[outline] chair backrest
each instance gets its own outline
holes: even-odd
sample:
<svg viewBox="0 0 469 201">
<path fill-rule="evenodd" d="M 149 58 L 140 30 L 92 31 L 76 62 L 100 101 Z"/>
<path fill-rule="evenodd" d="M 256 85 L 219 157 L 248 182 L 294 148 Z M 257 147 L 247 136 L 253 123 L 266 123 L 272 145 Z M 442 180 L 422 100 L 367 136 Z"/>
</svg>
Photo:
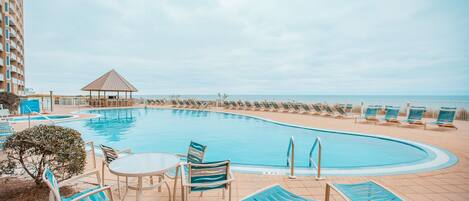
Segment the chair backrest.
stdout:
<svg viewBox="0 0 469 201">
<path fill-rule="evenodd" d="M 400 107 L 394 106 L 386 106 L 385 109 L 385 120 L 393 120 L 397 119 L 400 111 Z"/>
<path fill-rule="evenodd" d="M 188 149 L 187 158 L 187 162 L 190 163 L 202 163 L 204 159 L 205 153 L 207 146 L 191 141 L 190 145 Z"/>
<path fill-rule="evenodd" d="M 454 121 L 456 114 L 456 108 L 445 107 L 441 107 L 437 120 L 437 122 L 446 123 L 452 123 Z"/>
<path fill-rule="evenodd" d="M 102 151 L 105 158 L 105 161 L 108 165 L 110 163 L 119 157 L 117 152 L 114 148 L 101 144 L 100 147 Z"/>
<path fill-rule="evenodd" d="M 413 106 L 409 108 L 408 115 L 407 119 L 409 120 L 416 121 L 421 121 L 424 116 L 425 111 L 426 113 L 426 109 L 425 107 L 421 107 Z"/>
<path fill-rule="evenodd" d="M 335 107 L 337 112 L 338 112 L 342 115 L 346 115 L 346 113 L 344 109 L 346 107 L 343 107 L 339 105 Z"/>
<path fill-rule="evenodd" d="M 8 121 L 0 121 L 0 134 L 8 133 L 12 133 L 13 132 L 13 128 L 12 127 Z"/>
<path fill-rule="evenodd" d="M 50 189 L 54 196 L 56 200 L 56 201 L 60 201 L 61 199 L 60 195 L 60 191 L 58 183 L 53 173 L 50 169 L 49 167 L 46 167 L 42 176 L 42 178 L 43 180 Z"/>
<path fill-rule="evenodd" d="M 365 114 L 365 118 L 374 117 L 376 117 L 377 113 L 380 108 L 381 107 L 374 106 L 370 106 L 366 108 Z"/>
<path fill-rule="evenodd" d="M 391 191 L 376 183 L 371 181 L 362 183 L 354 184 L 334 184 L 335 187 L 345 196 L 350 200 L 385 200 L 399 201 L 403 200 Z"/>
<path fill-rule="evenodd" d="M 227 188 L 227 183 L 222 182 L 228 180 L 228 175 L 230 171 L 230 160 L 226 160 L 222 161 L 203 163 L 189 163 L 188 166 L 189 171 L 188 171 L 190 183 L 193 184 L 208 184 L 208 186 L 200 187 L 194 187 L 196 186 L 191 187 L 191 191 L 204 191 L 214 189 L 223 188 Z M 209 184 L 214 183 L 214 186 Z"/>
</svg>

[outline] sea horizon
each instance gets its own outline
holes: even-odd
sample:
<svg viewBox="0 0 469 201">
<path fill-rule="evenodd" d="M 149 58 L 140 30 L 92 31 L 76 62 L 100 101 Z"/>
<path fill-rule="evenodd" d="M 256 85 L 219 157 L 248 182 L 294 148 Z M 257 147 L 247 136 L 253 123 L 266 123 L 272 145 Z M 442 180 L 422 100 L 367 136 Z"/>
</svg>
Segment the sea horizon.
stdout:
<svg viewBox="0 0 469 201">
<path fill-rule="evenodd" d="M 391 105 L 404 107 L 408 104 L 416 106 L 424 106 L 435 109 L 442 107 L 469 108 L 469 95 L 270 95 L 234 94 L 230 95 L 228 94 L 227 100 L 236 101 L 234 100 L 253 101 L 285 101 L 311 103 L 326 103 L 330 104 L 343 103 L 358 105 L 362 103 L 365 105 L 372 105 L 376 104 L 385 105 Z M 218 100 L 218 95 L 196 94 L 184 94 L 178 95 L 158 94 L 156 95 L 135 95 L 134 98 L 157 99 L 170 99 L 176 96 L 183 99 Z"/>
</svg>

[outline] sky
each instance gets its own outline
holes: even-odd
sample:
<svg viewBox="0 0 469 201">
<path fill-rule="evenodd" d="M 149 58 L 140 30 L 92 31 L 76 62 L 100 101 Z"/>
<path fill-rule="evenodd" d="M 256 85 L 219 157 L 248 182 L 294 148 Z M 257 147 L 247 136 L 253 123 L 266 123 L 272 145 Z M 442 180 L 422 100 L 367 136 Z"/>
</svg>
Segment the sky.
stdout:
<svg viewBox="0 0 469 201">
<path fill-rule="evenodd" d="M 52 90 L 57 94 L 87 94 L 80 91 L 82 87 L 113 68 L 137 87 L 140 95 L 161 94 L 215 94 L 219 92 L 237 94 L 370 95 L 469 95 L 469 1 L 461 0 L 435 1 L 428 0 L 350 1 L 329 1 L 299 0 L 295 1 L 257 0 L 164 0 L 37 0 L 24 2 L 26 86 L 40 92 Z"/>
</svg>

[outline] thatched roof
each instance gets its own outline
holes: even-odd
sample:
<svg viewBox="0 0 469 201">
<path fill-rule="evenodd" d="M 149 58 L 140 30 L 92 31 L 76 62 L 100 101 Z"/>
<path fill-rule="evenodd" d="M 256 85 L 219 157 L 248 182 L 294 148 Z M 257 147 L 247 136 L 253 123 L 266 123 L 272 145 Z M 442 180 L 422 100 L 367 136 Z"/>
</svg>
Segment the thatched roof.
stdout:
<svg viewBox="0 0 469 201">
<path fill-rule="evenodd" d="M 135 87 L 126 80 L 113 69 L 87 85 L 80 90 L 85 91 L 113 91 L 134 92 L 138 91 Z"/>
</svg>

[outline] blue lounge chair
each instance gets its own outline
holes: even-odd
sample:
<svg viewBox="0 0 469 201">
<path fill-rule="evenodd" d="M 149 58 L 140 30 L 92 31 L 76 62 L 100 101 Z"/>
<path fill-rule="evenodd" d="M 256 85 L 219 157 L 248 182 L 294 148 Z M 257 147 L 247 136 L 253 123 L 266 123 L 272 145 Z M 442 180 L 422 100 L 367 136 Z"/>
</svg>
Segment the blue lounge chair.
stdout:
<svg viewBox="0 0 469 201">
<path fill-rule="evenodd" d="M 364 114 L 363 115 L 362 113 L 363 117 L 359 117 L 355 118 L 355 123 L 359 121 L 358 120 L 359 118 L 363 119 L 367 122 L 371 122 L 370 121 L 375 123 L 379 122 L 379 119 L 376 117 L 379 110 L 381 110 L 381 106 L 379 105 L 371 105 L 367 107 Z"/>
<path fill-rule="evenodd" d="M 408 109 L 407 114 L 407 119 L 402 121 L 404 122 L 413 125 L 420 125 L 425 126 L 425 124 L 422 120 L 426 111 L 426 108 L 424 107 L 412 106 Z"/>
<path fill-rule="evenodd" d="M 288 191 L 277 184 L 276 184 L 269 186 L 243 198 L 241 201 L 314 201 L 311 199 L 307 199 L 299 196 Z"/>
<path fill-rule="evenodd" d="M 223 189 L 223 200 L 225 196 L 225 190 L 229 190 L 229 201 L 231 201 L 231 184 L 233 180 L 234 182 L 234 177 L 230 169 L 230 160 L 222 161 L 203 163 L 187 163 L 188 170 L 188 174 L 186 175 L 185 171 L 181 171 L 181 178 L 182 200 L 187 200 L 189 193 L 194 192 L 202 192 L 215 189 Z M 184 168 L 184 164 L 180 164 L 180 169 Z"/>
<path fill-rule="evenodd" d="M 112 193 L 110 186 L 104 186 L 100 185 L 101 183 L 99 172 L 99 170 L 95 170 L 63 181 L 58 183 L 54 175 L 50 169 L 47 166 L 42 176 L 42 178 L 48 187 L 50 188 L 51 192 L 50 196 L 53 196 L 53 199 L 48 200 L 63 201 L 113 201 Z M 87 189 L 76 194 L 66 198 L 61 196 L 59 188 L 66 185 L 77 181 L 85 177 L 91 176 L 92 175 L 96 175 L 97 183 L 100 184 L 95 187 Z"/>
<path fill-rule="evenodd" d="M 389 201 L 402 201 L 403 199 L 398 196 L 390 190 L 381 185 L 376 182 L 372 181 L 367 181 L 367 182 L 352 184 L 336 184 L 328 183 L 326 184 L 325 201 L 329 201 L 330 193 L 331 188 L 338 192 L 345 200 L 350 201 L 368 201 L 372 200 Z"/>
<path fill-rule="evenodd" d="M 456 108 L 454 107 L 441 107 L 437 120 L 438 121 L 432 122 L 429 123 L 432 124 L 436 125 L 440 127 L 450 128 L 454 128 L 457 129 L 457 128 L 453 123 L 455 119 L 456 115 Z"/>
<path fill-rule="evenodd" d="M 385 106 L 385 115 L 384 120 L 389 123 L 400 123 L 400 121 L 398 121 L 399 111 L 400 113 L 400 107 L 396 106 Z"/>
</svg>

